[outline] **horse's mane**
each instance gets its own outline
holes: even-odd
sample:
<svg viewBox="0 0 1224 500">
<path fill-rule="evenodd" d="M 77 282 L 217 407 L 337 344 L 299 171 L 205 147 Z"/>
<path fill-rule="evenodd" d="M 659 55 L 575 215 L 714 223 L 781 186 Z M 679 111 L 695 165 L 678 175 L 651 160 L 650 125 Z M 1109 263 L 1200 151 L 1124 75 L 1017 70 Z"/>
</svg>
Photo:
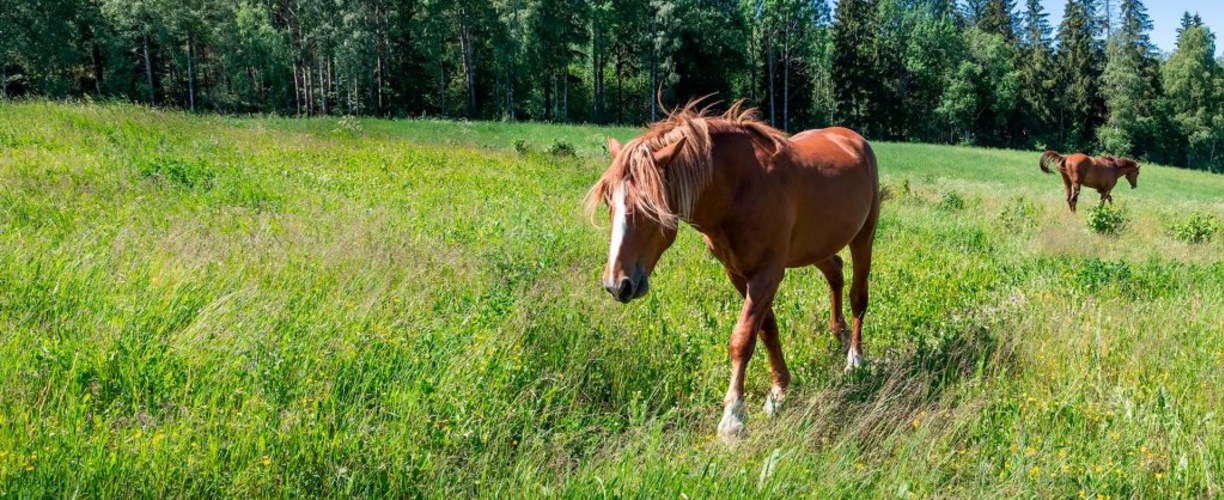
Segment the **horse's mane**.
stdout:
<svg viewBox="0 0 1224 500">
<path fill-rule="evenodd" d="M 646 132 L 623 146 L 619 155 L 592 188 L 586 199 L 586 209 L 592 215 L 600 203 L 611 204 L 611 195 L 619 184 L 626 183 L 626 206 L 667 227 L 674 228 L 679 220 L 691 218 L 697 196 L 711 179 L 713 170 L 711 134 L 716 132 L 736 131 L 748 134 L 754 142 L 775 154 L 787 146 L 786 134 L 760 120 L 756 109 L 745 107 L 743 100 L 736 101 L 726 112 L 719 115 L 710 114 L 710 105 L 698 108 L 703 99 L 696 99 L 679 108 L 670 111 L 667 117 L 648 126 Z M 684 143 L 664 169 L 656 165 L 653 156 L 654 152 L 684 139 Z"/>
<path fill-rule="evenodd" d="M 1125 170 L 1129 169 L 1133 169 L 1137 170 L 1140 168 L 1140 164 L 1133 159 L 1126 157 L 1119 157 L 1115 159 L 1115 164 L 1120 168 Z"/>
<path fill-rule="evenodd" d="M 1121 170 L 1139 169 L 1140 165 L 1137 161 L 1128 157 L 1121 157 L 1110 155 L 1105 155 L 1099 158 L 1099 159 L 1111 164 L 1112 167 Z"/>
</svg>

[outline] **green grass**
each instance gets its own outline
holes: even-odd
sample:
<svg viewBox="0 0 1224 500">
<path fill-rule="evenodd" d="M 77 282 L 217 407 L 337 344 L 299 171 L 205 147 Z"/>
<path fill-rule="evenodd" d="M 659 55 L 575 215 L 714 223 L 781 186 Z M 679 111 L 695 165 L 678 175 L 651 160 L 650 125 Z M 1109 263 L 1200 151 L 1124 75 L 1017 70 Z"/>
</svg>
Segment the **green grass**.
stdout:
<svg viewBox="0 0 1224 500">
<path fill-rule="evenodd" d="M 713 439 L 728 371 L 726 341 L 741 304 L 695 232 L 686 228 L 659 265 L 649 297 L 626 308 L 598 288 L 608 236 L 580 213 L 580 199 L 605 166 L 604 136 L 632 137 L 633 129 L 422 121 L 236 119 L 155 112 L 132 106 L 27 103 L 0 105 L 0 449 L 0 496 L 450 496 L 454 495 L 712 497 L 1017 496 L 1219 496 L 1224 468 L 1224 237 L 1193 245 L 1178 241 L 1169 228 L 1193 213 L 1224 215 L 1224 177 L 1146 165 L 1138 189 L 1115 192 L 1130 220 L 1118 236 L 1098 236 L 1065 208 L 1059 179 L 1039 173 L 1036 153 L 905 144 L 875 144 L 890 199 L 884 203 L 865 338 L 870 369 L 847 377 L 836 343 L 827 332 L 827 288 L 815 269 L 791 270 L 775 305 L 796 383 L 783 416 L 770 420 L 759 410 L 769 383 L 763 353 L 749 366 L 749 436 L 732 448 Z M 576 146 L 578 157 L 556 158 L 544 152 L 557 140 Z M 1087 190 L 1080 207 L 1096 204 Z"/>
</svg>

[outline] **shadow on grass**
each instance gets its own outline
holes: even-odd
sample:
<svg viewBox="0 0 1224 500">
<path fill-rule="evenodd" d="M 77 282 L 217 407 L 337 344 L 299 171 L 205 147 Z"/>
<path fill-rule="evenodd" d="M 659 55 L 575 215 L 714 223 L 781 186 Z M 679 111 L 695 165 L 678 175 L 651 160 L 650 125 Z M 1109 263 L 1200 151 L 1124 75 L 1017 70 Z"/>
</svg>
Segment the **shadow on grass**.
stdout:
<svg viewBox="0 0 1224 500">
<path fill-rule="evenodd" d="M 1014 344 L 986 322 L 964 324 L 949 332 L 945 331 L 935 340 L 904 351 L 892 351 L 873 361 L 867 369 L 841 376 L 832 386 L 806 400 L 794 415 L 809 432 L 811 443 L 851 442 L 866 450 L 900 432 L 916 428 L 928 422 L 946 422 L 952 415 L 975 411 L 986 403 L 990 392 L 981 390 L 1017 368 Z"/>
</svg>

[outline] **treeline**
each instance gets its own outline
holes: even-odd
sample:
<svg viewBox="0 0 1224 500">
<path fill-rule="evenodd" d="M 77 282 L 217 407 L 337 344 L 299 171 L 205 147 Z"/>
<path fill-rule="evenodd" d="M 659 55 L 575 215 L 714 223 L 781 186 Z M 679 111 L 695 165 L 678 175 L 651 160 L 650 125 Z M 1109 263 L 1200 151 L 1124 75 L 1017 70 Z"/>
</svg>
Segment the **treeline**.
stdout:
<svg viewBox="0 0 1224 500">
<path fill-rule="evenodd" d="M 300 116 L 331 115 L 426 116 L 606 123 L 640 123 L 660 116 L 656 95 L 670 105 L 710 93 L 723 101 L 747 96 L 772 124 L 790 131 L 840 122 L 880 139 L 1107 152 L 1197 168 L 1224 170 L 1224 71 L 1215 55 L 1215 37 L 1196 14 L 1183 17 L 1176 49 L 1166 57 L 1149 40 L 1152 23 L 1141 0 L 1067 0 L 1063 22 L 1053 27 L 1039 0 L 859 0 L 840 0 L 833 10 L 828 0 L 225 0 L 0 0 L 0 90 L 4 98 L 26 96 L 123 98 L 155 105 L 230 113 L 267 112 Z"/>
</svg>

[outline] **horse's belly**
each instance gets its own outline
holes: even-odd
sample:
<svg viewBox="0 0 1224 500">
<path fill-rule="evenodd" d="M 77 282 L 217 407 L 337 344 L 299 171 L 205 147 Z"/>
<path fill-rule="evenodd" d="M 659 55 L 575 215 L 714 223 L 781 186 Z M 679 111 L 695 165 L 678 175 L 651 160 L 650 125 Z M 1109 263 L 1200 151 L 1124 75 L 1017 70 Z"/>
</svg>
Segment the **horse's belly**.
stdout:
<svg viewBox="0 0 1224 500">
<path fill-rule="evenodd" d="M 827 230 L 818 234 L 803 235 L 792 239 L 788 267 L 801 267 L 815 264 L 835 255 L 849 244 L 861 229 L 861 224 L 858 228 L 850 229 L 848 226 L 834 230 Z"/>
<path fill-rule="evenodd" d="M 862 230 L 871 210 L 874 193 L 866 193 L 861 196 L 837 198 L 835 203 L 829 203 L 833 198 L 818 199 L 809 199 L 807 203 L 800 203 L 796 212 L 789 251 L 788 267 L 800 267 L 814 264 L 829 258 L 836 254 L 848 245 Z"/>
</svg>

